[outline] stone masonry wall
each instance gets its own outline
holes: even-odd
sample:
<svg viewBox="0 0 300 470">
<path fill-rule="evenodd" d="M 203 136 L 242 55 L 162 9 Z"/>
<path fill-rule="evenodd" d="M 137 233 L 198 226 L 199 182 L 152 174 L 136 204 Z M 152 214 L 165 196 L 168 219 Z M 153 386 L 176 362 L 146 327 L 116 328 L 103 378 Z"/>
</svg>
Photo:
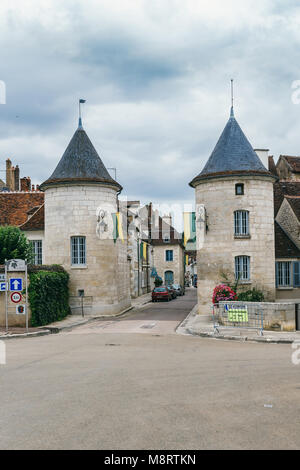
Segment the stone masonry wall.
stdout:
<svg viewBox="0 0 300 470">
<path fill-rule="evenodd" d="M 127 240 L 123 243 L 119 239 L 115 244 L 112 238 L 113 221 L 110 214 L 117 212 L 117 199 L 116 190 L 108 187 L 96 185 L 66 186 L 48 188 L 45 192 L 45 231 L 44 254 L 46 264 L 60 264 L 70 273 L 70 296 L 78 296 L 78 289 L 84 289 L 86 296 L 91 297 L 91 307 L 87 313 L 96 314 L 113 314 L 121 311 L 130 305 L 129 269 L 127 259 Z M 71 236 L 86 236 L 86 266 L 71 266 Z M 97 211 L 99 207 L 107 211 L 106 221 L 108 225 L 109 239 L 105 238 L 105 234 L 99 238 L 96 232 L 97 226 Z"/>
<path fill-rule="evenodd" d="M 174 283 L 178 283 L 184 285 L 184 273 L 183 254 L 183 250 L 181 246 L 177 244 L 175 245 L 170 245 L 166 243 L 165 245 L 154 245 L 154 265 L 157 271 L 158 275 L 162 277 L 164 282 L 164 275 L 166 271 L 173 271 L 174 275 Z M 173 250 L 173 261 L 166 261 L 166 256 L 165 254 L 166 250 Z"/>
<path fill-rule="evenodd" d="M 199 184 L 196 188 L 196 211 L 199 204 L 204 204 L 206 210 L 208 231 L 205 235 L 203 248 L 197 251 L 198 295 L 199 313 L 207 314 L 211 313 L 211 300 L 214 287 L 224 281 L 220 272 L 224 272 L 234 280 L 235 264 L 235 256 L 245 255 L 250 257 L 250 281 L 244 288 L 256 287 L 264 291 L 265 299 L 271 301 L 275 300 L 275 266 L 273 200 L 273 183 L 269 179 L 244 177 L 237 180 L 228 178 L 211 180 Z M 234 214 L 234 210 L 249 210 L 250 238 L 234 238 Z M 244 195 L 239 196 L 235 195 L 235 183 L 244 183 Z M 197 222 L 197 238 L 199 235 L 199 222 Z"/>
</svg>

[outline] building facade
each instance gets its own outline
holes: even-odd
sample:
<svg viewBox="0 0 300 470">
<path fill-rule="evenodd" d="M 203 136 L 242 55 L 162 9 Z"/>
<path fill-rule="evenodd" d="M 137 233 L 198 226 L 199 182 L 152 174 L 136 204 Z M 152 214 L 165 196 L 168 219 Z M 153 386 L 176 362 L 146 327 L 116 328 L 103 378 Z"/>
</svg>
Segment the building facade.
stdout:
<svg viewBox="0 0 300 470">
<path fill-rule="evenodd" d="M 232 109 L 229 120 L 202 172 L 191 181 L 190 185 L 195 189 L 196 209 L 198 298 L 199 312 L 207 314 L 211 312 L 212 296 L 214 287 L 226 279 L 239 280 L 240 285 L 247 289 L 255 287 L 263 291 L 267 301 L 275 301 L 275 261 L 273 184 L 276 179 L 274 175 L 265 168 L 258 156 L 254 151 L 237 122 Z"/>
</svg>

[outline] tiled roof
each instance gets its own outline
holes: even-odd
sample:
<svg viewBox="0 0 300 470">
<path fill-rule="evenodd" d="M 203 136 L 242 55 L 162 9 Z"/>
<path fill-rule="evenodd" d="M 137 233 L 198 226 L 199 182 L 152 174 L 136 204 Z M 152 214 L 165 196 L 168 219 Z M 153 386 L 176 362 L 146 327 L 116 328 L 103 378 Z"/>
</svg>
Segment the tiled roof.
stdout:
<svg viewBox="0 0 300 470">
<path fill-rule="evenodd" d="M 300 251 L 288 236 L 282 229 L 276 221 L 275 221 L 274 225 L 275 229 L 275 258 L 300 258 Z"/>
<path fill-rule="evenodd" d="M 19 227 L 20 229 L 24 231 L 37 230 L 44 230 L 44 203 L 43 205 L 36 209 L 35 211 L 24 224 Z"/>
<path fill-rule="evenodd" d="M 53 173 L 39 188 L 43 190 L 50 186 L 61 184 L 73 184 L 82 183 L 86 184 L 90 183 L 103 184 L 109 184 L 114 186 L 119 190 L 123 189 L 110 175 L 104 165 L 92 143 L 84 130 L 79 127 L 74 134 L 68 146 Z"/>
<path fill-rule="evenodd" d="M 44 193 L 40 192 L 0 192 L 0 225 L 9 225 L 18 226 L 23 225 L 27 221 L 28 217 L 28 211 L 33 208 L 41 206 L 44 202 Z"/>
<path fill-rule="evenodd" d="M 298 156 L 292 156 L 280 155 L 280 158 L 282 158 L 286 160 L 290 167 L 292 172 L 297 173 L 299 173 L 300 171 L 300 157 Z"/>
<path fill-rule="evenodd" d="M 151 229 L 152 237 L 152 244 L 155 245 L 172 245 L 179 244 L 183 246 L 182 237 L 182 235 L 178 232 L 177 232 L 175 228 L 167 223 L 159 216 L 158 223 L 159 221 L 158 226 L 152 226 L 152 231 Z M 170 237 L 170 241 L 165 243 L 164 238 L 165 234 L 169 236 Z"/>
<path fill-rule="evenodd" d="M 300 196 L 285 196 L 285 198 L 289 203 L 298 219 L 300 222 Z"/>
<path fill-rule="evenodd" d="M 300 181 L 298 182 L 287 182 L 283 181 L 285 182 L 276 182 L 274 185 L 274 215 L 276 216 L 285 196 L 300 196 Z"/>
<path fill-rule="evenodd" d="M 222 177 L 230 175 L 249 175 L 253 176 L 258 175 L 263 175 L 275 178 L 264 166 L 243 132 L 235 118 L 232 111 L 230 117 L 215 147 L 204 168 L 200 174 L 194 178 L 190 184 L 193 188 L 199 180 L 215 177 Z"/>
</svg>

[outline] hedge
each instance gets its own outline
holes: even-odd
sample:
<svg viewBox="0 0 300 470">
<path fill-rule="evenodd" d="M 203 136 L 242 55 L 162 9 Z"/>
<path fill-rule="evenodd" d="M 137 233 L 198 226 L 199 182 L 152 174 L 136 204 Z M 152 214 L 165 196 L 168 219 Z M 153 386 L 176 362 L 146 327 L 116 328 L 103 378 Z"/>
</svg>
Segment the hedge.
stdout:
<svg viewBox="0 0 300 470">
<path fill-rule="evenodd" d="M 31 312 L 31 326 L 42 326 L 63 319 L 70 313 L 69 302 L 69 292 L 68 287 L 69 275 L 62 269 L 57 270 L 57 267 L 45 267 L 44 270 L 35 269 L 33 268 L 29 270 L 29 280 L 30 280 L 28 289 L 29 301 Z"/>
</svg>

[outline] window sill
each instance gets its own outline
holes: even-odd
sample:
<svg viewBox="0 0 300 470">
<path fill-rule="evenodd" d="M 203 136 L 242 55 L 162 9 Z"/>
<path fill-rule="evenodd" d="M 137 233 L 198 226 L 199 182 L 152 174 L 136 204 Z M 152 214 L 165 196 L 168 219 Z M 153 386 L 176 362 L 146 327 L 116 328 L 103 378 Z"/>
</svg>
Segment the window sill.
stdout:
<svg viewBox="0 0 300 470">
<path fill-rule="evenodd" d="M 252 237 L 249 235 L 234 235 L 234 238 L 237 239 L 249 239 Z"/>
<path fill-rule="evenodd" d="M 292 286 L 279 286 L 275 288 L 278 290 L 292 290 L 295 288 Z"/>
<path fill-rule="evenodd" d="M 248 285 L 252 284 L 252 281 L 250 280 L 241 280 L 240 279 L 239 284 L 244 285 Z"/>
<path fill-rule="evenodd" d="M 71 265 L 70 268 L 73 269 L 86 269 L 89 267 L 86 265 Z"/>
</svg>

